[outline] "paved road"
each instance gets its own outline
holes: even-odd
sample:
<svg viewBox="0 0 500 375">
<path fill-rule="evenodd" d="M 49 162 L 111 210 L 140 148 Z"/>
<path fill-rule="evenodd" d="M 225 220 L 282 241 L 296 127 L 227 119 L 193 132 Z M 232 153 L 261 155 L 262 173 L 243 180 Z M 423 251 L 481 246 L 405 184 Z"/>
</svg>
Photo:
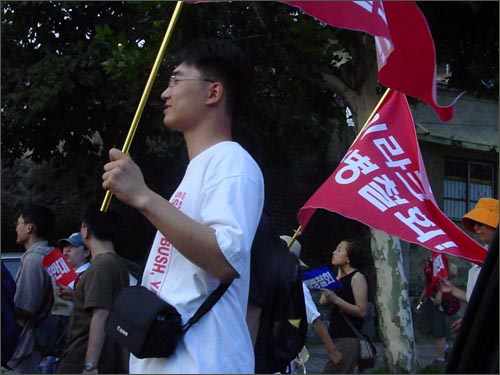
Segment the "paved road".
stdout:
<svg viewBox="0 0 500 375">
<path fill-rule="evenodd" d="M 310 340 L 310 342 L 306 345 L 310 355 L 310 357 L 306 364 L 307 373 L 314 374 L 322 373 L 324 366 L 326 363 L 328 358 L 326 350 L 320 341 L 314 340 Z M 435 358 L 435 347 L 433 342 L 429 340 L 424 340 L 421 342 L 417 342 L 418 364 L 422 368 L 430 364 Z M 379 354 L 377 364 L 375 367 L 383 368 L 384 366 L 383 362 L 384 350 L 381 342 L 376 342 L 375 345 Z"/>
</svg>

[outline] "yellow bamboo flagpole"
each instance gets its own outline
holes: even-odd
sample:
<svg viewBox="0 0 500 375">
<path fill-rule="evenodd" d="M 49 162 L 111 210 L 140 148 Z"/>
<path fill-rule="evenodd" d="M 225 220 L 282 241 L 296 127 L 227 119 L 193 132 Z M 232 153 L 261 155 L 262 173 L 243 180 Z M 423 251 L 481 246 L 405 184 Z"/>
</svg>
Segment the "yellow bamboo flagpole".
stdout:
<svg viewBox="0 0 500 375">
<path fill-rule="evenodd" d="M 360 135 L 367 126 L 371 121 L 375 115 L 378 110 L 385 100 L 391 89 L 389 88 L 387 88 L 385 92 L 379 101 L 370 115 L 366 121 L 362 128 L 358 133 L 353 143 L 356 142 Z"/>
<path fill-rule="evenodd" d="M 378 110 L 385 100 L 391 89 L 387 88 L 385 92 L 370 115 L 363 126 L 363 127 L 357 136 L 353 143 L 354 144 L 363 130 L 370 122 L 373 118 Z M 296 239 L 296 238 L 300 233 L 302 227 L 300 224 L 299 227 L 295 230 L 295 234 L 294 235 L 291 239 L 288 245 L 289 249 L 293 243 Z"/>
<path fill-rule="evenodd" d="M 299 224 L 299 226 L 290 240 L 288 244 L 287 245 L 289 249 L 295 241 L 298 236 L 300 233 L 302 227 Z"/>
<path fill-rule="evenodd" d="M 178 18 L 183 4 L 183 1 L 177 1 L 177 3 L 161 45 L 157 55 L 147 82 L 141 98 L 130 127 L 122 149 L 122 153 L 128 153 L 139 122 L 154 81 L 158 71 L 169 41 Z M 102 203 L 100 210 L 104 212 L 108 210 L 112 196 L 112 192 L 108 190 Z"/>
</svg>

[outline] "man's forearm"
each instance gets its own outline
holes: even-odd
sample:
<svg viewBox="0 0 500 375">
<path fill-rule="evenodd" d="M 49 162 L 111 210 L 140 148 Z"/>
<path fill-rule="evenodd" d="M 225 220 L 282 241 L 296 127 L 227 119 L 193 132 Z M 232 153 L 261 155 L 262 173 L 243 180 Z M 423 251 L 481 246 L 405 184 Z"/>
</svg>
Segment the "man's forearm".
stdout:
<svg viewBox="0 0 500 375">
<path fill-rule="evenodd" d="M 99 309 L 95 308 L 93 310 L 89 332 L 89 337 L 85 361 L 85 363 L 91 362 L 97 365 L 99 360 L 104 343 L 105 339 L 105 326 L 107 319 L 109 315 L 109 310 L 103 309 Z"/>
<path fill-rule="evenodd" d="M 451 292 L 452 295 L 457 298 L 464 302 L 468 302 L 467 299 L 466 295 L 466 291 L 463 290 L 454 286 L 453 285 Z"/>
<path fill-rule="evenodd" d="M 313 328 L 316 332 L 324 344 L 326 348 L 329 352 L 332 352 L 336 350 L 336 348 L 325 326 L 319 317 L 318 318 L 314 320 L 312 324 Z"/>
<path fill-rule="evenodd" d="M 142 214 L 163 234 L 168 237 L 170 242 L 188 259 L 200 267 L 206 270 L 222 282 L 228 282 L 238 276 L 238 274 L 226 259 L 217 242 L 214 229 L 197 222 L 186 215 L 161 196 L 152 192 L 139 208 Z"/>
<path fill-rule="evenodd" d="M 337 349 L 330 336 L 326 327 L 323 323 L 319 317 L 313 321 L 312 325 L 318 335 L 321 339 L 325 346 L 329 354 L 330 361 L 335 365 L 339 365 L 343 358 L 341 353 Z"/>
</svg>

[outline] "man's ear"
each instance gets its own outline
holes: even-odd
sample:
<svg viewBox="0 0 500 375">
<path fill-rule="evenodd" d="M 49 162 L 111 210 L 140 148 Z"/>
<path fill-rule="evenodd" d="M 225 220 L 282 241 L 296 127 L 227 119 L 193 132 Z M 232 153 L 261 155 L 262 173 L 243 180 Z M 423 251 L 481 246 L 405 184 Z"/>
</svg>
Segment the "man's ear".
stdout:
<svg viewBox="0 0 500 375">
<path fill-rule="evenodd" d="M 81 228 L 81 233 L 82 237 L 86 239 L 87 238 L 89 233 L 87 225 L 82 225 Z"/>
<path fill-rule="evenodd" d="M 219 82 L 213 82 L 215 83 L 211 83 L 209 89 L 208 93 L 207 104 L 213 104 L 218 102 L 222 100 L 223 95 L 224 91 L 224 86 Z"/>
</svg>

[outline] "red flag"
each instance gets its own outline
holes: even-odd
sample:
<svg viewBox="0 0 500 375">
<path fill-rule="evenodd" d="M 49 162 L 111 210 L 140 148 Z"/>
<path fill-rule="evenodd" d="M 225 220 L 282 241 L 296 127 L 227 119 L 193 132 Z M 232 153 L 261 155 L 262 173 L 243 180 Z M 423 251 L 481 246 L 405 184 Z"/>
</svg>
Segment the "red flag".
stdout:
<svg viewBox="0 0 500 375">
<path fill-rule="evenodd" d="M 433 297 L 438 290 L 439 286 L 438 282 L 440 278 L 446 278 L 448 274 L 448 261 L 445 255 L 441 253 L 433 252 L 432 251 L 432 255 L 427 262 L 424 267 L 425 283 L 425 296 L 429 298 Z"/>
<path fill-rule="evenodd" d="M 45 256 L 42 262 L 44 267 L 52 278 L 59 284 L 66 286 L 68 286 L 71 282 L 76 280 L 78 276 L 72 267 L 63 255 L 63 254 L 60 248 L 56 248 Z"/>
<path fill-rule="evenodd" d="M 437 103 L 435 47 L 428 25 L 422 13 L 413 1 L 294 1 L 283 1 L 289 4 L 300 8 L 306 13 L 332 26 L 367 32 L 375 37 L 379 76 L 379 81 L 385 86 L 422 100 L 432 106 L 442 121 L 449 121 L 453 116 L 453 106 L 458 97 L 448 106 L 441 106 Z"/>
<path fill-rule="evenodd" d="M 364 223 L 369 226 L 386 232 L 406 241 L 419 244 L 431 250 L 445 253 L 465 259 L 481 265 L 487 253 L 485 249 L 478 244 L 442 213 L 436 203 L 430 187 L 418 144 L 411 112 L 404 94 L 391 89 L 371 121 L 363 128 L 335 171 L 312 196 L 299 211 L 298 220 L 303 230 L 317 208 L 323 208 Z"/>
<path fill-rule="evenodd" d="M 441 278 L 446 279 L 448 276 L 448 263 L 447 259 L 443 254 L 435 252 L 433 252 L 432 255 L 433 267 L 433 271 L 432 284 L 436 284 Z"/>
</svg>

